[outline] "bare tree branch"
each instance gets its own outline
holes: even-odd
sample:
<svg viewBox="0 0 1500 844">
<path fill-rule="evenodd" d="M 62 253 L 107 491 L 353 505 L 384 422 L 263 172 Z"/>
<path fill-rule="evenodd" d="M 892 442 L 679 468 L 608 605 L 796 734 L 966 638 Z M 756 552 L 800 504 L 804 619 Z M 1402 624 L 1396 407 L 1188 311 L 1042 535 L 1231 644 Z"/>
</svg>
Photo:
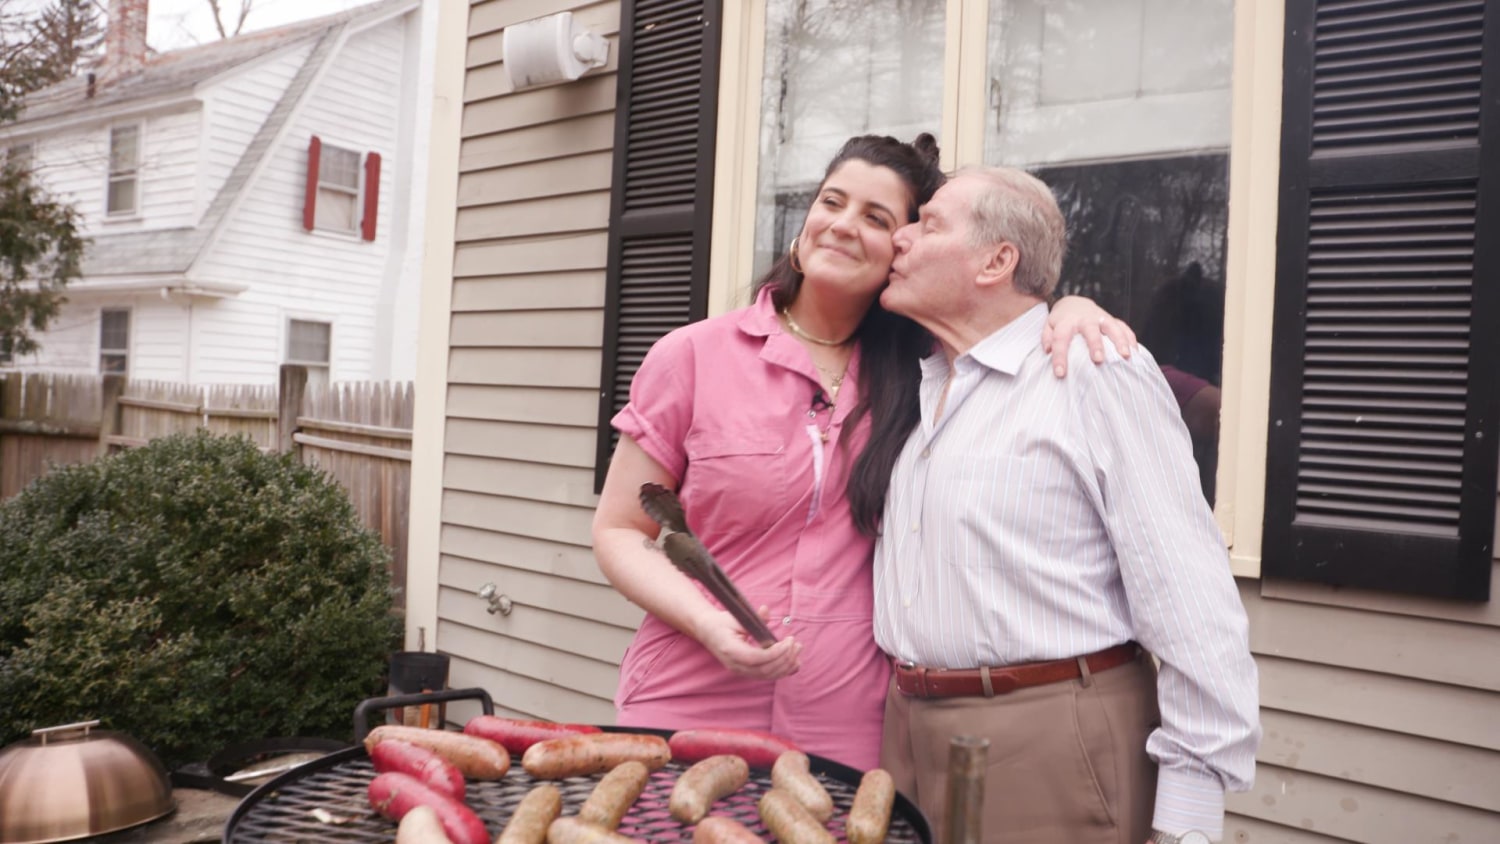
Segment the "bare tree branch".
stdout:
<svg viewBox="0 0 1500 844">
<path fill-rule="evenodd" d="M 212 13 L 215 26 L 220 38 L 223 39 L 239 35 L 242 31 L 247 19 L 253 8 L 254 0 L 239 0 L 238 10 L 234 14 L 234 22 L 232 28 L 226 26 L 224 19 L 224 9 L 221 5 L 220 0 L 205 0 Z"/>
<path fill-rule="evenodd" d="M 206 0 L 211 10 L 214 24 L 221 39 L 228 37 L 221 17 L 222 13 L 218 0 Z"/>
</svg>

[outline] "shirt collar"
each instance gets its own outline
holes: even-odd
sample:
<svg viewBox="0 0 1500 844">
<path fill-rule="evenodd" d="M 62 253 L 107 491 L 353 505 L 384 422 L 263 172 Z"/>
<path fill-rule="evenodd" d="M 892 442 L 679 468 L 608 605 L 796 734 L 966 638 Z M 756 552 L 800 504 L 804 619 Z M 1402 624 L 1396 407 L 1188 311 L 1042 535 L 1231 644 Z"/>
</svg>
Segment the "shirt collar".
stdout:
<svg viewBox="0 0 1500 844">
<path fill-rule="evenodd" d="M 983 366 L 1014 376 L 1028 356 L 1040 350 L 1040 337 L 1046 321 L 1048 310 L 1046 304 L 1038 303 L 1020 316 L 979 342 L 968 351 L 967 355 Z"/>
<path fill-rule="evenodd" d="M 736 324 L 741 331 L 750 336 L 766 337 L 782 333 L 776 310 L 772 300 L 772 288 L 768 285 L 760 290 L 753 305 L 740 311 Z"/>
</svg>

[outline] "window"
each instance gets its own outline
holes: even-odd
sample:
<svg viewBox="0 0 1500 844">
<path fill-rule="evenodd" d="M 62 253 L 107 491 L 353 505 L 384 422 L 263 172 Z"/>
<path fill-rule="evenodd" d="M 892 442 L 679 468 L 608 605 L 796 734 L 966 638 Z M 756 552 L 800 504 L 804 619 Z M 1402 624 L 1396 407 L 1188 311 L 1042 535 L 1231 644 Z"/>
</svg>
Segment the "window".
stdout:
<svg viewBox="0 0 1500 844">
<path fill-rule="evenodd" d="M 116 126 L 110 130 L 109 170 L 106 212 L 108 216 L 129 216 L 138 213 L 139 203 L 140 131 L 139 125 Z"/>
<path fill-rule="evenodd" d="M 990 0 L 985 163 L 1026 168 L 1050 184 L 1068 220 L 1068 245 L 1058 293 L 1086 294 L 1133 325 L 1166 374 L 1190 433 L 1206 499 L 1215 500 L 1223 339 L 1231 97 L 1230 85 L 1234 14 L 1232 0 L 1079 0 L 1051 4 L 1038 0 Z"/>
<path fill-rule="evenodd" d="M 308 369 L 308 384 L 328 384 L 331 359 L 331 323 L 297 319 L 291 319 L 289 323 L 286 358 L 286 363 L 302 365 Z"/>
<path fill-rule="evenodd" d="M 942 117 L 945 28 L 945 4 L 887 0 L 807 0 L 800 2 L 773 0 L 767 4 L 765 69 L 762 81 L 762 124 L 753 276 L 760 277 L 784 252 L 799 230 L 827 164 L 846 139 L 856 134 L 883 134 L 909 141 L 922 132 L 938 133 Z"/>
<path fill-rule="evenodd" d="M 101 311 L 100 330 L 100 356 L 99 370 L 101 374 L 126 374 L 128 370 L 130 324 L 130 309 L 105 309 Z"/>
<path fill-rule="evenodd" d="M 767 0 L 754 273 L 758 278 L 783 251 L 797 231 L 828 160 L 850 134 L 879 133 L 910 140 L 919 133 L 954 126 L 967 149 L 947 151 L 959 159 L 1026 168 L 1051 184 L 1069 221 L 1069 242 L 1060 292 L 1086 294 L 1131 323 L 1166 370 L 1191 434 L 1205 498 L 1215 499 L 1223 335 L 1234 0 L 989 0 L 983 52 L 967 49 L 968 39 L 950 37 L 952 5 L 904 0 Z M 944 73 L 958 52 L 961 86 L 982 79 L 981 114 L 965 109 L 966 98 L 945 103 Z"/>
<path fill-rule="evenodd" d="M 1493 327 L 1500 321 L 1500 287 L 1493 282 L 1500 253 L 1500 196 L 1500 105 L 1491 94 L 1500 78 L 1494 16 L 1467 5 L 1413 4 L 1383 7 L 1323 1 L 1287 5 L 1280 189 L 1263 554 L 1265 576 L 1468 600 L 1488 600 L 1494 556 L 1500 346 Z"/>
<path fill-rule="evenodd" d="M 314 227 L 321 230 L 353 233 L 358 225 L 359 173 L 360 155 L 356 152 L 323 143 L 317 185 Z"/>
<path fill-rule="evenodd" d="M 308 231 L 318 230 L 347 233 L 358 231 L 364 241 L 374 241 L 377 231 L 381 165 L 381 156 L 376 152 L 367 152 L 363 158 L 363 186 L 360 179 L 361 160 L 359 152 L 324 144 L 318 136 L 312 136 L 309 142 L 303 214 L 303 228 Z"/>
</svg>

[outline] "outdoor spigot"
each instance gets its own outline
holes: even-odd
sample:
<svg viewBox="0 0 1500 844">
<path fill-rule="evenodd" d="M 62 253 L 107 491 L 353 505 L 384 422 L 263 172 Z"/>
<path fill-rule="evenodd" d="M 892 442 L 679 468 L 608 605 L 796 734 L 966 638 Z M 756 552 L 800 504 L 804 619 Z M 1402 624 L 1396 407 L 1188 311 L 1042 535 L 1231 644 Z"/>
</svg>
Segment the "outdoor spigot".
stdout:
<svg viewBox="0 0 1500 844">
<path fill-rule="evenodd" d="M 496 586 L 492 583 L 486 583 L 479 589 L 477 594 L 488 603 L 487 613 L 509 616 L 513 608 L 513 601 L 507 594 L 499 593 Z"/>
</svg>

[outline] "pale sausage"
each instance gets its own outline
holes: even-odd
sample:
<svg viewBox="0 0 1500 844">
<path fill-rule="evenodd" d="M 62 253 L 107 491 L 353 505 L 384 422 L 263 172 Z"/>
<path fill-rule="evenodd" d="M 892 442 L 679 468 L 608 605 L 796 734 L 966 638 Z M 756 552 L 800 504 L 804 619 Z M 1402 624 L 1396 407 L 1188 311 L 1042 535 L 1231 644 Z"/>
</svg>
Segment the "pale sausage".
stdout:
<svg viewBox="0 0 1500 844">
<path fill-rule="evenodd" d="M 618 765 L 602 777 L 576 815 L 581 820 L 614 831 L 646 786 L 650 774 L 645 765 L 633 760 Z"/>
<path fill-rule="evenodd" d="M 531 789 L 519 803 L 495 844 L 542 844 L 546 839 L 548 827 L 561 814 L 562 796 L 558 787 L 548 784 L 541 784 Z"/>
<path fill-rule="evenodd" d="M 788 751 L 779 756 L 772 769 L 772 784 L 774 788 L 785 791 L 802 804 L 815 819 L 821 823 L 828 821 L 833 815 L 833 802 L 827 791 L 810 771 L 810 758 L 800 751 Z"/>
<path fill-rule="evenodd" d="M 737 790 L 747 782 L 749 771 L 746 761 L 739 756 L 726 754 L 713 756 L 696 763 L 680 775 L 672 790 L 669 800 L 669 813 L 676 819 L 686 824 L 696 824 L 706 816 L 712 804 L 719 799 Z"/>
<path fill-rule="evenodd" d="M 542 741 L 531 746 L 523 755 L 522 764 L 527 773 L 538 779 L 559 779 L 575 776 L 603 773 L 627 761 L 639 761 L 650 770 L 660 769 L 670 761 L 670 749 L 665 739 L 655 735 L 623 733 L 600 733 L 579 735 Z"/>
<path fill-rule="evenodd" d="M 848 844 L 877 844 L 884 841 L 888 830 L 895 792 L 893 779 L 887 771 L 875 767 L 864 774 L 853 801 L 846 826 L 846 836 Z"/>
</svg>

